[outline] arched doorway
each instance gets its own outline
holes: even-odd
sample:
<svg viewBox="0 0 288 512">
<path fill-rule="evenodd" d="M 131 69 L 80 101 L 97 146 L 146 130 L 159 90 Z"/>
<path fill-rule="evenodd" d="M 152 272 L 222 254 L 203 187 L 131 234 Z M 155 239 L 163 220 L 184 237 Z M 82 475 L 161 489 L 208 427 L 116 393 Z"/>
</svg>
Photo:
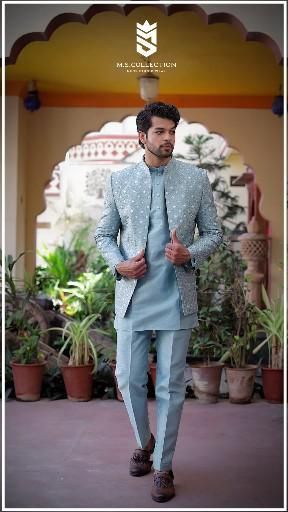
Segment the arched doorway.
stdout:
<svg viewBox="0 0 288 512">
<path fill-rule="evenodd" d="M 37 218 L 37 236 L 38 264 L 41 258 L 41 243 L 51 248 L 56 244 L 68 242 L 69 238 L 75 227 L 85 224 L 96 224 L 103 208 L 105 181 L 110 174 L 132 163 L 137 163 L 142 157 L 143 151 L 138 144 L 138 137 L 135 133 L 135 116 L 127 116 L 121 123 L 111 122 L 105 123 L 99 132 L 93 132 L 86 135 L 80 144 L 72 147 L 66 152 L 65 159 L 54 167 L 51 179 L 44 191 L 46 203 L 46 208 Z M 217 178 L 222 180 L 222 187 L 234 199 L 233 204 L 239 207 L 233 215 L 227 215 L 227 205 L 222 202 L 223 195 L 214 193 L 219 216 L 224 219 L 224 225 L 228 233 L 233 234 L 233 239 L 236 243 L 237 235 L 246 230 L 245 226 L 251 217 L 251 193 L 245 187 L 242 176 L 247 176 L 247 168 L 239 152 L 228 146 L 227 141 L 218 134 L 212 134 L 208 132 L 207 128 L 199 123 L 188 123 L 182 118 L 178 127 L 174 155 L 178 158 L 196 164 L 208 170 L 211 183 Z"/>
</svg>

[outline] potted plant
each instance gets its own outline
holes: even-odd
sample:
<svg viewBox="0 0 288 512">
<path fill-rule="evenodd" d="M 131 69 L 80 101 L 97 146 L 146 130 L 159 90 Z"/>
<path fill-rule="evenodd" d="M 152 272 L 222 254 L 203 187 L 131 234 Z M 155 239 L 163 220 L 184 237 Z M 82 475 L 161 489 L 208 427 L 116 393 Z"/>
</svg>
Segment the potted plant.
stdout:
<svg viewBox="0 0 288 512">
<path fill-rule="evenodd" d="M 5 342 L 6 364 L 7 370 L 11 368 L 16 398 L 25 401 L 34 401 L 40 399 L 43 377 L 46 361 L 46 356 L 39 348 L 41 343 L 45 337 L 42 333 L 42 328 L 47 326 L 42 308 L 32 300 L 32 288 L 20 287 L 14 276 L 14 268 L 19 259 L 23 257 L 25 253 L 23 252 L 15 259 L 10 255 L 5 257 Z M 3 254 L 0 250 L 1 264 L 1 268 L 3 265 Z"/>
<path fill-rule="evenodd" d="M 222 372 L 222 368 L 224 367 L 224 363 L 214 360 L 218 354 L 218 358 L 222 353 L 223 347 L 218 343 L 211 340 L 208 335 L 206 339 L 200 340 L 197 347 L 197 353 L 204 356 L 203 360 L 198 362 L 191 363 L 192 371 L 193 390 L 195 395 L 201 403 L 215 403 L 218 401 L 220 384 Z"/>
<path fill-rule="evenodd" d="M 262 296 L 265 308 L 263 309 L 256 308 L 258 324 L 260 329 L 265 332 L 266 337 L 254 348 L 253 353 L 256 354 L 266 345 L 268 346 L 268 367 L 262 366 L 261 370 L 263 385 L 263 390 L 265 399 L 271 402 L 279 403 L 283 403 L 283 358 L 284 336 L 284 310 L 282 297 L 276 301 L 270 300 L 264 286 L 262 284 Z"/>
<path fill-rule="evenodd" d="M 229 240 L 225 240 L 217 252 L 209 257 L 201 266 L 197 277 L 198 299 L 198 316 L 199 326 L 191 332 L 189 355 L 189 363 L 192 368 L 192 380 L 196 397 L 204 403 L 215 403 L 218 399 L 221 392 L 226 395 L 228 394 L 227 384 L 225 380 L 225 374 L 222 370 L 225 363 L 219 361 L 227 347 L 227 340 L 231 337 L 235 324 L 235 313 L 231 301 L 231 290 L 234 280 L 233 268 L 241 268 L 242 260 L 239 254 L 231 249 Z"/>
<path fill-rule="evenodd" d="M 115 396 L 119 401 L 123 402 L 123 398 L 121 393 L 118 387 L 117 379 L 115 374 L 116 368 L 116 347 L 117 341 L 116 332 L 114 328 L 114 323 L 112 319 L 109 319 L 106 326 L 106 329 L 95 328 L 95 330 L 98 334 L 102 335 L 102 339 L 100 341 L 100 349 L 104 355 L 105 358 L 113 374 L 114 384 L 114 388 Z"/>
<path fill-rule="evenodd" d="M 44 354 L 39 349 L 39 341 L 40 331 L 27 324 L 26 329 L 23 333 L 23 335 L 18 337 L 19 347 L 12 352 L 12 359 L 11 364 L 16 398 L 23 401 L 36 401 L 40 399 L 43 378 L 46 362 Z"/>
<path fill-rule="evenodd" d="M 249 403 L 253 395 L 257 366 L 258 365 L 248 364 L 248 358 L 252 350 L 253 344 L 256 338 L 257 327 L 256 314 L 256 307 L 247 300 L 247 285 L 242 268 L 234 269 L 234 280 L 229 293 L 234 313 L 234 329 L 231 333 L 231 339 L 226 351 L 219 361 L 224 362 L 230 359 L 230 366 L 226 367 L 226 371 L 229 394 L 229 399 L 231 403 Z"/>
<path fill-rule="evenodd" d="M 61 332 L 63 343 L 58 355 L 58 361 L 64 381 L 68 399 L 75 401 L 88 401 L 92 398 L 93 384 L 93 375 L 97 370 L 98 358 L 96 348 L 91 337 L 91 333 L 94 329 L 91 327 L 99 315 L 93 313 L 82 320 L 69 320 L 64 327 L 53 327 L 47 330 Z M 69 361 L 67 365 L 61 364 L 61 357 L 65 350 L 68 352 Z"/>
</svg>

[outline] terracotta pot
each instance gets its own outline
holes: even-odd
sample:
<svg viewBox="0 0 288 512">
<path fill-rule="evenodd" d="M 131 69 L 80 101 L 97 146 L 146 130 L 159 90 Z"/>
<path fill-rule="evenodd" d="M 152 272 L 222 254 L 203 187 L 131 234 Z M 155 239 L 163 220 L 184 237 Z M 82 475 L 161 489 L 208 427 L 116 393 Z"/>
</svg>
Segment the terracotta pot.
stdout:
<svg viewBox="0 0 288 512">
<path fill-rule="evenodd" d="M 117 400 L 124 402 L 122 401 L 124 401 L 121 393 L 118 387 L 117 379 L 115 374 L 116 366 L 116 362 L 112 361 L 109 364 L 113 372 L 115 385 L 115 391 Z"/>
<path fill-rule="evenodd" d="M 250 403 L 253 395 L 255 379 L 256 375 L 257 365 L 247 365 L 243 368 L 226 368 L 226 372 L 228 384 L 229 392 L 229 401 L 232 403 L 238 403 L 242 404 L 246 403 Z"/>
<path fill-rule="evenodd" d="M 210 362 L 207 366 L 203 363 L 191 365 L 192 369 L 192 374 L 193 388 L 195 395 L 201 403 L 216 403 L 218 400 L 222 369 L 225 365 L 223 363 L 215 362 Z"/>
<path fill-rule="evenodd" d="M 67 396 L 68 399 L 74 401 L 87 401 L 91 400 L 92 396 L 93 386 L 93 377 L 92 373 L 93 367 L 93 363 L 88 365 L 70 366 L 61 366 L 61 372 L 64 380 Z"/>
<path fill-rule="evenodd" d="M 283 369 L 267 368 L 262 367 L 261 371 L 262 375 L 263 389 L 265 399 L 270 402 L 275 403 L 283 403 Z"/>
<path fill-rule="evenodd" d="M 37 363 L 29 364 L 20 364 L 15 362 L 11 362 L 13 377 L 16 398 L 23 401 L 36 401 L 40 400 L 43 377 L 46 362 Z"/>
</svg>

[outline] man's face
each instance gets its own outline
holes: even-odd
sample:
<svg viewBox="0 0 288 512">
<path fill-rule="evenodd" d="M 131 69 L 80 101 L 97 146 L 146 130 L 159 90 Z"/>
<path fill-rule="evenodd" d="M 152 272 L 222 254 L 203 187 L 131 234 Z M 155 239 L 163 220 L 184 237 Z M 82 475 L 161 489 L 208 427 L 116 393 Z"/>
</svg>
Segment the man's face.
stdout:
<svg viewBox="0 0 288 512">
<path fill-rule="evenodd" d="M 160 158 L 166 158 L 172 156 L 174 148 L 175 142 L 175 123 L 171 120 L 153 116 L 151 119 L 152 125 L 149 129 L 147 133 L 141 132 L 139 134 L 140 141 L 145 145 L 145 149 L 150 151 L 151 153 Z"/>
</svg>

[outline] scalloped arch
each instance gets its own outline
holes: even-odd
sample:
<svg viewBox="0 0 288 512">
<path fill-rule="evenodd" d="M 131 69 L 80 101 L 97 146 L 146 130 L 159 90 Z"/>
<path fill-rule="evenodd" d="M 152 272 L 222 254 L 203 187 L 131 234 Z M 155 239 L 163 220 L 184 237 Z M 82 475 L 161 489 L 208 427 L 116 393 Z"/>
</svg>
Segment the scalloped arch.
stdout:
<svg viewBox="0 0 288 512">
<path fill-rule="evenodd" d="M 69 22 L 78 22 L 84 24 L 88 24 L 91 19 L 99 13 L 107 12 L 116 12 L 126 17 L 137 8 L 148 6 L 139 4 L 129 5 L 127 4 L 122 6 L 113 4 L 99 5 L 94 4 L 87 9 L 83 15 L 74 13 L 64 13 L 56 16 L 49 22 L 44 32 L 33 32 L 25 34 L 16 40 L 11 49 L 10 55 L 5 60 L 6 65 L 15 64 L 20 53 L 27 44 L 36 41 L 48 41 L 57 28 Z M 232 25 L 240 32 L 245 41 L 254 41 L 262 43 L 271 49 L 276 60 L 277 64 L 283 65 L 283 58 L 280 50 L 276 42 L 267 34 L 260 32 L 251 32 L 247 31 L 241 21 L 235 16 L 231 14 L 223 12 L 208 14 L 200 6 L 187 4 L 181 5 L 159 5 L 153 4 L 153 6 L 167 16 L 182 12 L 189 11 L 194 13 L 200 17 L 206 24 L 225 23 Z"/>
<path fill-rule="evenodd" d="M 243 166 L 248 170 L 251 176 L 251 180 L 256 188 L 254 193 L 257 197 L 257 219 L 261 224 L 266 233 L 268 232 L 269 224 L 269 220 L 260 212 L 263 201 L 263 195 L 260 187 L 257 181 L 257 176 L 253 168 L 244 158 L 244 156 L 238 146 L 234 145 L 230 145 L 228 140 L 224 137 L 222 133 L 214 130 L 210 131 L 208 127 L 202 122 L 194 120 L 195 121 L 189 121 L 184 118 L 186 117 L 181 117 L 182 120 L 187 127 L 198 124 L 202 126 L 208 135 L 215 135 L 221 138 L 226 144 L 227 148 L 232 150 L 241 157 Z M 64 159 L 59 160 L 54 166 L 51 173 L 50 179 L 45 182 L 43 190 L 49 185 L 52 180 L 52 173 L 56 167 L 66 160 L 66 156 L 69 150 L 78 145 L 82 145 L 90 134 L 93 133 L 101 135 L 104 127 L 112 121 L 104 121 L 95 132 L 90 130 L 86 132 L 81 136 L 80 141 L 70 144 L 65 153 Z M 136 119 L 136 116 L 130 115 L 122 115 L 118 121 L 113 122 L 120 125 L 129 117 Z M 46 201 L 44 206 L 43 204 L 43 209 L 36 214 L 39 215 L 44 212 L 47 206 Z M 126 135 L 130 135 L 128 131 Z"/>
</svg>

